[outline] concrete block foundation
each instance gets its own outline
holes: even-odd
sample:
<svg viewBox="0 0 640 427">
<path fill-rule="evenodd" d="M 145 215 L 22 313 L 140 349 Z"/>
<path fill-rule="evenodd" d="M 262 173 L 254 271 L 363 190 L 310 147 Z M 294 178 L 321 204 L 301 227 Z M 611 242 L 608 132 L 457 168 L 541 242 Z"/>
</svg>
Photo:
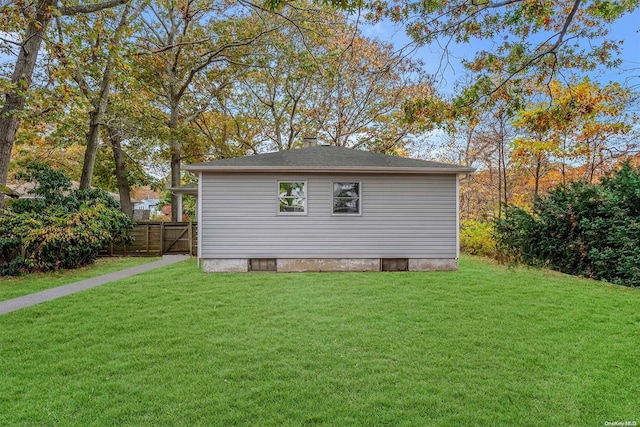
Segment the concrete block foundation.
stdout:
<svg viewBox="0 0 640 427">
<path fill-rule="evenodd" d="M 379 259 L 375 258 L 355 259 L 326 259 L 308 258 L 288 259 L 281 258 L 277 260 L 277 272 L 351 272 L 380 271 L 380 264 Z"/>
<path fill-rule="evenodd" d="M 409 263 L 408 267 L 409 271 L 458 271 L 458 259 L 454 258 L 452 259 L 409 259 Z"/>
<path fill-rule="evenodd" d="M 228 273 L 233 273 L 248 272 L 248 259 L 203 259 L 202 262 L 202 267 L 204 272 L 211 273 L 223 272 Z"/>
<path fill-rule="evenodd" d="M 381 260 L 377 258 L 279 258 L 276 261 L 276 272 L 348 272 L 381 271 Z M 241 258 L 237 259 L 205 259 L 201 260 L 203 271 L 209 273 L 236 273 L 249 271 L 249 259 Z M 458 262 L 457 258 L 435 259 L 420 259 L 408 258 L 408 271 L 458 271 Z"/>
</svg>

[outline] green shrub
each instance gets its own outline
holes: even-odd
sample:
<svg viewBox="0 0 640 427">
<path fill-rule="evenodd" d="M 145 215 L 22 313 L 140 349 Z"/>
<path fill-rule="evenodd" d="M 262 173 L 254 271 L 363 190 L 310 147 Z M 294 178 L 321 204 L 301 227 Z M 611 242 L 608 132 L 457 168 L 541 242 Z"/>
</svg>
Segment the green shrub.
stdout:
<svg viewBox="0 0 640 427">
<path fill-rule="evenodd" d="M 54 270 L 64 268 L 75 268 L 94 262 L 100 250 L 112 242 L 118 243 L 126 240 L 125 231 L 133 226 L 131 219 L 119 209 L 118 203 L 102 190 L 70 190 L 71 184 L 70 178 L 61 172 L 51 170 L 45 166 L 36 164 L 29 167 L 21 176 L 37 183 L 36 187 L 30 192 L 35 198 L 18 200 L 0 215 L 0 275 L 13 275 L 25 272 Z"/>
<path fill-rule="evenodd" d="M 498 221 L 497 228 L 501 250 L 507 255 L 529 264 L 549 267 L 566 273 L 600 279 L 629 286 L 640 286 L 640 172 L 627 163 L 621 169 L 598 184 L 574 183 L 566 187 L 559 186 L 543 198 L 536 200 L 532 213 L 510 206 L 505 219 Z"/>
<path fill-rule="evenodd" d="M 462 220 L 460 230 L 460 247 L 462 251 L 468 254 L 489 257 L 496 257 L 496 242 L 494 238 L 494 226 L 492 223 L 474 220 Z"/>
</svg>

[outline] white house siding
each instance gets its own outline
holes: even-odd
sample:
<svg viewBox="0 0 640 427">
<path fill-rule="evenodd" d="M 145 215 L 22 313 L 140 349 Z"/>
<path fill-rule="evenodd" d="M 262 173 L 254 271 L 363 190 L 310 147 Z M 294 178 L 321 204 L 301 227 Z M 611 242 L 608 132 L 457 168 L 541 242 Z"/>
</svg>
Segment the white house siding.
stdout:
<svg viewBox="0 0 640 427">
<path fill-rule="evenodd" d="M 270 174 L 213 174 L 201 173 L 201 181 L 200 252 L 201 259 L 296 258 L 382 258 L 457 259 L 457 216 L 456 175 L 342 175 Z M 278 213 L 277 181 L 303 181 L 307 182 L 307 215 L 284 215 Z M 332 215 L 332 181 L 361 182 L 361 215 Z"/>
</svg>

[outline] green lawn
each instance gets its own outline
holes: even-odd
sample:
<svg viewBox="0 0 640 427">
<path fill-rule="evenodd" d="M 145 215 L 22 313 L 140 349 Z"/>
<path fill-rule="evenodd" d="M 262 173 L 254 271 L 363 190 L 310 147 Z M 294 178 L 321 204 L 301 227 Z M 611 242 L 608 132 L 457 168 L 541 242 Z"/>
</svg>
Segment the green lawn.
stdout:
<svg viewBox="0 0 640 427">
<path fill-rule="evenodd" d="M 160 259 L 161 258 L 130 257 L 126 258 L 111 257 L 113 258 L 99 258 L 94 264 L 74 270 L 62 270 L 50 273 L 44 273 L 32 274 L 16 277 L 0 277 L 0 301 L 3 301 L 47 289 L 72 283 L 78 281 L 125 269 Z"/>
<path fill-rule="evenodd" d="M 608 422 L 640 420 L 640 291 L 536 270 L 504 268 L 479 259 L 463 257 L 459 272 L 423 273 L 264 274 L 210 275 L 199 272 L 191 260 L 16 312 L 0 316 L 0 425 L 127 426 L 213 426 L 383 425 L 422 426 L 601 426 Z"/>
</svg>

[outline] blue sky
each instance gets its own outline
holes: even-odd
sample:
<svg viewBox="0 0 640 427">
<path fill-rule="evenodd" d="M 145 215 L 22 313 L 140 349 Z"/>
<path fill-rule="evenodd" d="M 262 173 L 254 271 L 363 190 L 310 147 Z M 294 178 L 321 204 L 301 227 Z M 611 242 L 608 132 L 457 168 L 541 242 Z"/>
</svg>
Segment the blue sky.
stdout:
<svg viewBox="0 0 640 427">
<path fill-rule="evenodd" d="M 613 81 L 640 89 L 640 9 L 635 12 L 624 16 L 610 25 L 607 39 L 618 40 L 624 40 L 621 50 L 622 65 L 616 69 L 610 69 L 602 68 L 588 75 L 604 84 Z M 476 50 L 483 47 L 490 48 L 491 41 L 476 41 L 469 44 L 457 45 L 452 48 L 448 59 L 449 63 L 443 65 L 441 61 L 442 55 L 438 46 L 434 45 L 419 47 L 415 53 L 415 57 L 424 61 L 427 72 L 438 75 L 438 89 L 445 93 L 452 93 L 455 82 L 464 78 L 466 72 L 460 64 L 460 59 L 465 57 L 471 58 Z M 373 26 L 360 25 L 365 35 L 387 42 L 391 42 L 399 49 L 408 45 L 412 41 L 406 35 L 401 25 L 394 25 L 389 22 L 382 22 Z"/>
</svg>

